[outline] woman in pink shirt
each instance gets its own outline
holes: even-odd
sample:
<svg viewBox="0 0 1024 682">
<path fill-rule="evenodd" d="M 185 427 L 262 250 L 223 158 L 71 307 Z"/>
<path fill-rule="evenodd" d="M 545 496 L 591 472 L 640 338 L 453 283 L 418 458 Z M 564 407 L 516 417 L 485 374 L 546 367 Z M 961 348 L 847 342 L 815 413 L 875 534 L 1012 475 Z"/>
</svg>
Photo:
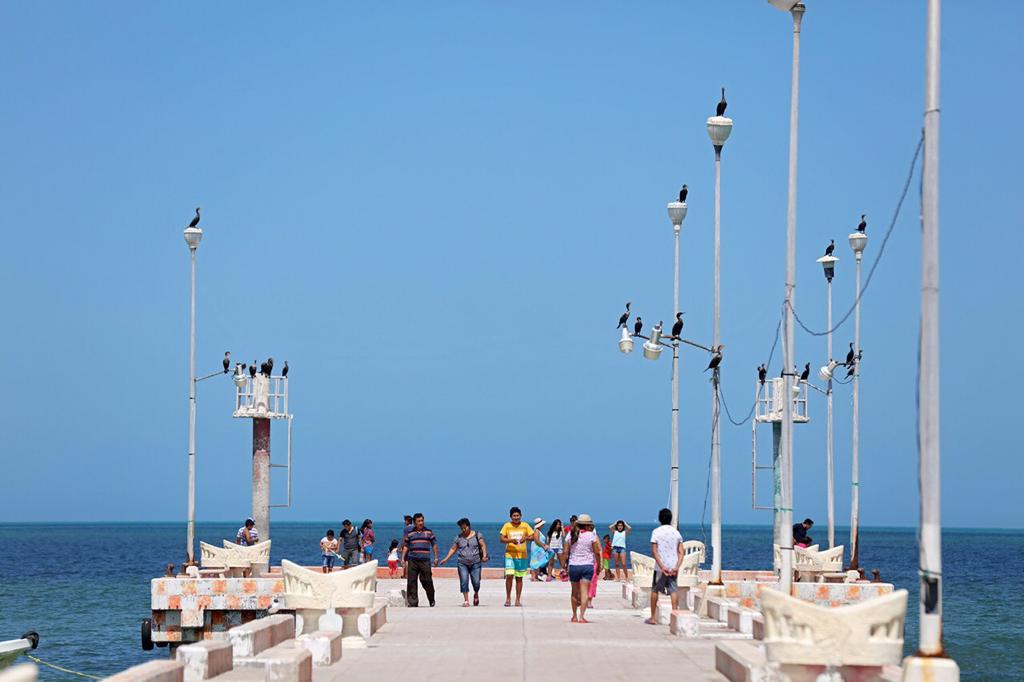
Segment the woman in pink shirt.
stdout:
<svg viewBox="0 0 1024 682">
<path fill-rule="evenodd" d="M 572 589 L 571 593 L 572 623 L 588 623 L 585 616 L 588 605 L 590 588 L 595 569 L 595 561 L 599 561 L 601 554 L 600 540 L 594 531 L 594 523 L 589 515 L 581 513 L 572 529 L 569 541 L 563 551 L 563 558 L 567 556 L 569 578 Z"/>
</svg>

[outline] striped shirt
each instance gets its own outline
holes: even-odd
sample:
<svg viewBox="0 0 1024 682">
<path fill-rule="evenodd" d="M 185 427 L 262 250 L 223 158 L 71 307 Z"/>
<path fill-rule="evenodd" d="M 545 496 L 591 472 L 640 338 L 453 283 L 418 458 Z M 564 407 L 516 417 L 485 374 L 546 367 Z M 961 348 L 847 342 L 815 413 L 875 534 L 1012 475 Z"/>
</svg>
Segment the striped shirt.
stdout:
<svg viewBox="0 0 1024 682">
<path fill-rule="evenodd" d="M 244 526 L 239 528 L 236 537 L 236 543 L 244 546 L 249 545 L 253 545 L 259 542 L 259 533 L 255 526 L 247 531 L 252 541 L 251 543 L 246 543 L 245 534 L 246 528 Z"/>
<path fill-rule="evenodd" d="M 433 532 L 426 528 L 420 531 L 411 528 L 405 532 L 403 539 L 403 543 L 406 548 L 406 559 L 413 560 L 430 560 L 432 548 L 436 547 L 436 538 Z"/>
</svg>

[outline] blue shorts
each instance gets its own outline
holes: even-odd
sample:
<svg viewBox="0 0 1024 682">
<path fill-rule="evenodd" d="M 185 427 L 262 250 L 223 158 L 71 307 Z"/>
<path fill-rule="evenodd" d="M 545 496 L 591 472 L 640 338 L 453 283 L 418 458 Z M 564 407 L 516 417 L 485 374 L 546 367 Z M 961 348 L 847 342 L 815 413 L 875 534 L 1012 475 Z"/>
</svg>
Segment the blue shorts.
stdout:
<svg viewBox="0 0 1024 682">
<path fill-rule="evenodd" d="M 505 576 L 513 576 L 517 578 L 521 578 L 525 576 L 528 571 L 529 563 L 527 557 L 517 558 L 505 556 Z"/>
<path fill-rule="evenodd" d="M 332 570 L 336 558 L 334 554 L 322 554 L 322 566 Z"/>
<path fill-rule="evenodd" d="M 615 546 L 612 551 L 616 554 L 623 554 L 627 551 L 625 547 L 621 547 Z"/>
<path fill-rule="evenodd" d="M 593 565 L 570 565 L 568 570 L 569 576 L 569 581 L 572 583 L 577 583 L 583 580 L 592 580 L 594 573 L 594 569 Z"/>
<path fill-rule="evenodd" d="M 363 550 L 364 553 L 367 558 L 368 562 L 372 554 L 374 549 L 373 545 L 366 545 Z"/>
</svg>

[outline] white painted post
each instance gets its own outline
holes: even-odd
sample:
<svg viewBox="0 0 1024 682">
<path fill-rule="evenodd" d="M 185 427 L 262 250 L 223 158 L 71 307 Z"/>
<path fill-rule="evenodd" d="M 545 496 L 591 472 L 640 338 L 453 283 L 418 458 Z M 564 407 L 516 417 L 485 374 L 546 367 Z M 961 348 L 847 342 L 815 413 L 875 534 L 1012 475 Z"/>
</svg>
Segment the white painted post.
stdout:
<svg viewBox="0 0 1024 682">
<path fill-rule="evenodd" d="M 850 569 L 859 569 L 859 407 L 860 341 L 860 310 L 861 306 L 860 297 L 862 250 L 856 250 L 855 255 L 856 260 L 855 269 L 855 290 L 857 298 L 855 305 L 855 332 L 854 349 L 855 353 L 852 398 L 853 421 L 852 426 L 851 476 L 851 513 L 850 536 Z"/>
<path fill-rule="evenodd" d="M 834 529 L 834 478 L 833 413 L 833 383 L 831 375 L 827 383 L 827 523 L 828 545 L 830 549 L 835 546 Z M 827 357 L 828 363 L 832 362 L 833 345 L 832 340 L 832 276 L 827 276 Z"/>
<path fill-rule="evenodd" d="M 191 270 L 190 311 L 189 379 L 189 414 L 188 437 L 188 506 L 186 555 L 188 565 L 194 564 L 195 530 L 195 484 L 196 474 L 195 451 L 196 395 L 195 357 L 196 353 L 196 252 L 204 233 L 197 227 L 187 227 L 184 232 L 184 236 L 190 250 Z"/>
<path fill-rule="evenodd" d="M 679 523 L 679 404 L 680 400 L 679 389 L 679 369 L 678 340 L 672 340 L 672 409 L 671 432 L 670 475 L 670 507 L 672 514 L 674 527 L 678 527 Z M 680 236 L 682 217 L 678 223 L 673 222 L 674 240 L 674 282 L 673 286 L 674 304 L 673 312 L 679 312 L 679 252 Z"/>
</svg>

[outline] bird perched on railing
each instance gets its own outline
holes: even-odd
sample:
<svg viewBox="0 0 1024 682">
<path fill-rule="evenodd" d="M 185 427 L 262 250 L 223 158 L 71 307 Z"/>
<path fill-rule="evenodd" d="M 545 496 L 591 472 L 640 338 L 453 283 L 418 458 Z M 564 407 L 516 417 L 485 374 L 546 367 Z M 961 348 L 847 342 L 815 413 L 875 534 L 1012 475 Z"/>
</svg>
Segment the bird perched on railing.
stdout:
<svg viewBox="0 0 1024 682">
<path fill-rule="evenodd" d="M 685 203 L 688 195 L 688 187 L 685 183 L 679 191 L 678 200 L 679 203 Z"/>
<path fill-rule="evenodd" d="M 709 370 L 718 368 L 723 358 L 722 354 L 722 350 L 725 346 L 720 344 L 714 348 L 714 350 L 708 366 L 705 370 L 705 372 Z"/>
<path fill-rule="evenodd" d="M 849 349 L 844 366 L 848 367 L 851 366 L 855 359 L 855 355 L 854 346 L 853 342 L 849 342 Z"/>
<path fill-rule="evenodd" d="M 260 372 L 265 376 L 270 377 L 272 373 L 274 362 L 271 356 L 265 363 L 261 363 L 261 367 Z"/>
<path fill-rule="evenodd" d="M 222 361 L 223 371 L 225 374 L 228 373 L 230 366 L 230 350 L 224 353 L 224 357 Z"/>
<path fill-rule="evenodd" d="M 621 328 L 626 327 L 628 320 L 630 316 L 630 310 L 631 302 L 627 302 L 625 311 L 620 317 L 618 322 L 617 329 Z"/>
<path fill-rule="evenodd" d="M 289 370 L 288 360 L 285 360 L 282 370 L 282 376 L 286 378 L 287 378 Z"/>
<path fill-rule="evenodd" d="M 255 378 L 257 371 L 256 359 L 249 365 L 248 370 L 251 378 Z"/>
<path fill-rule="evenodd" d="M 861 220 L 857 227 L 857 231 L 863 234 L 866 232 L 867 221 L 866 220 L 866 214 L 861 214 Z"/>
<path fill-rule="evenodd" d="M 684 312 L 677 312 L 676 316 L 676 320 L 673 326 L 672 330 L 672 334 L 671 338 L 677 340 L 679 339 L 684 326 L 684 323 L 681 316 L 685 314 Z"/>
<path fill-rule="evenodd" d="M 824 254 L 826 256 L 832 256 L 835 246 L 834 238 L 826 248 Z"/>
<path fill-rule="evenodd" d="M 853 376 L 862 357 L 863 351 L 861 348 L 853 359 L 847 365 L 849 368 L 846 374 L 846 378 Z"/>
<path fill-rule="evenodd" d="M 807 382 L 809 378 L 810 372 L 810 362 L 806 363 L 803 371 L 800 376 L 800 382 Z"/>
<path fill-rule="evenodd" d="M 758 368 L 758 377 L 759 381 L 762 386 L 765 384 L 767 370 L 763 362 Z"/>
<path fill-rule="evenodd" d="M 717 105 L 716 110 L 716 115 L 720 117 L 724 116 L 727 106 L 727 101 L 725 95 L 725 90 L 724 85 L 721 89 L 721 99 Z"/>
<path fill-rule="evenodd" d="M 189 228 L 193 228 L 197 227 L 200 221 L 200 207 L 196 207 L 195 211 L 195 215 L 191 221 L 188 226 Z"/>
<path fill-rule="evenodd" d="M 643 327 L 642 318 L 639 316 L 637 316 L 634 325 L 634 335 L 638 337 L 641 333 Z"/>
</svg>

